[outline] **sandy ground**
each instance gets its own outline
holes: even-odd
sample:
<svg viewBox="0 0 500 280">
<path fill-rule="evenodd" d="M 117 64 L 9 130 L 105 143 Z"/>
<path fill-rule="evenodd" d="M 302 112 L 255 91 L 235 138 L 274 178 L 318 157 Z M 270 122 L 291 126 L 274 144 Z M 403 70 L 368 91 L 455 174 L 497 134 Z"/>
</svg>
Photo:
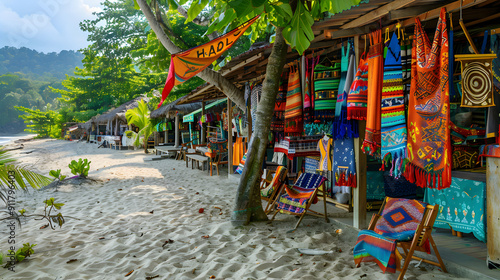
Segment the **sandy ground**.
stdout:
<svg viewBox="0 0 500 280">
<path fill-rule="evenodd" d="M 47 222 L 28 218 L 16 232 L 16 246 L 29 242 L 38 244 L 29 260 L 15 265 L 15 272 L 0 268 L 0 279 L 211 279 L 325 279 L 396 279 L 397 274 L 383 274 L 375 263 L 363 263 L 360 269 L 354 267 L 352 252 L 358 233 L 348 226 L 333 220 L 329 223 L 317 217 L 306 217 L 298 230 L 291 231 L 297 220 L 293 217 L 280 213 L 272 224 L 256 223 L 246 226 L 235 226 L 229 221 L 237 185 L 225 176 L 211 176 L 206 172 L 186 168 L 184 162 L 171 159 L 144 162 L 145 155 L 142 150 L 122 151 L 100 148 L 93 144 L 54 140 L 38 140 L 24 143 L 24 150 L 12 151 L 21 163 L 47 175 L 51 169 L 62 169 L 62 174 L 71 175 L 67 166 L 72 159 L 87 158 L 92 162 L 89 176 L 92 180 L 81 185 L 63 184 L 58 187 L 27 193 L 18 192 L 16 209 L 27 209 L 27 213 L 43 213 L 43 200 L 54 196 L 57 202 L 66 203 L 60 211 L 67 217 L 62 229 L 39 228 Z M 412 265 L 406 275 L 406 279 L 465 279 L 439 271 L 436 267 L 423 264 L 417 268 Z M 8 247 L 8 231 L 6 226 L 0 226 L 0 251 L 5 253 Z M 318 249 L 333 252 L 323 255 L 300 255 L 298 248 Z M 200 215 L 199 208 L 206 209 Z M 32 149 L 30 154 L 21 154 Z"/>
</svg>

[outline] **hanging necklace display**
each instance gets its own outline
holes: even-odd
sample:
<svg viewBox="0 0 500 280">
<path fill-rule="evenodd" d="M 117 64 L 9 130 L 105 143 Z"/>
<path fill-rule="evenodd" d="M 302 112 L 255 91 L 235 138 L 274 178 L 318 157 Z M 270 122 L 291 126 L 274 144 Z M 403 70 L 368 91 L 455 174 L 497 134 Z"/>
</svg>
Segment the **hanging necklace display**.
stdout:
<svg viewBox="0 0 500 280">
<path fill-rule="evenodd" d="M 481 108 L 495 106 L 493 96 L 494 91 L 493 84 L 492 61 L 496 58 L 496 54 L 480 54 L 470 36 L 464 24 L 462 17 L 462 11 L 460 6 L 460 18 L 459 22 L 461 27 L 475 54 L 471 54 L 455 55 L 455 60 L 460 62 L 462 71 L 461 74 L 462 78 L 461 85 L 462 93 L 461 106 L 464 107 Z"/>
</svg>

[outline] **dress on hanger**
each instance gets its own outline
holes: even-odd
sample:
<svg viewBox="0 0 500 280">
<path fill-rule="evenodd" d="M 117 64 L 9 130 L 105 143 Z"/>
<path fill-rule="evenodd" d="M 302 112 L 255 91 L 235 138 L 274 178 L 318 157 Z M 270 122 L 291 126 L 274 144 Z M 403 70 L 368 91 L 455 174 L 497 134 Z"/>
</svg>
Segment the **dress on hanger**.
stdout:
<svg viewBox="0 0 500 280">
<path fill-rule="evenodd" d="M 331 154 L 331 148 L 333 143 L 333 139 L 325 136 L 326 137 L 324 137 L 318 141 L 318 151 L 319 149 L 321 155 L 320 159 L 319 168 L 320 171 L 331 171 L 332 169 Z M 327 138 L 327 140 L 324 139 Z"/>
</svg>

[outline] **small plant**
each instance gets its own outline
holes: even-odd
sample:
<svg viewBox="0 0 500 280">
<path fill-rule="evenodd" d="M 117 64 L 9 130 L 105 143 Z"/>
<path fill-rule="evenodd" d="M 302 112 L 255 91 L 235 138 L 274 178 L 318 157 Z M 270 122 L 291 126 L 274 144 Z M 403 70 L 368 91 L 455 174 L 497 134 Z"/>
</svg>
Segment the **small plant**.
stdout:
<svg viewBox="0 0 500 280">
<path fill-rule="evenodd" d="M 61 174 L 61 169 L 56 170 L 58 171 L 54 170 L 51 170 L 49 173 L 49 175 L 60 181 L 63 181 L 67 176 Z"/>
<path fill-rule="evenodd" d="M 45 205 L 44 211 L 44 215 L 39 215 L 41 216 L 40 220 L 46 219 L 48 221 L 51 228 L 54 229 L 53 222 L 58 224 L 61 228 L 65 222 L 64 218 L 62 214 L 63 213 L 58 213 L 55 215 L 51 215 L 51 214 L 55 207 L 55 209 L 60 210 L 63 205 L 64 207 L 64 203 L 55 203 L 55 198 L 51 198 L 44 201 Z M 48 213 L 47 211 L 48 208 Z"/>
<path fill-rule="evenodd" d="M 8 268 L 12 266 L 16 263 L 22 262 L 24 260 L 28 257 L 35 253 L 33 248 L 38 244 L 34 244 L 26 243 L 22 245 L 24 246 L 15 251 L 13 250 L 8 250 L 8 251 L 7 255 L 1 254 L 0 255 L 0 264 L 3 264 L 4 259 L 7 262 L 4 268 Z"/>
<path fill-rule="evenodd" d="M 81 157 L 78 161 L 78 163 L 76 160 L 72 160 L 70 164 L 68 165 L 71 170 L 71 173 L 75 175 L 77 175 L 81 177 L 87 177 L 90 168 L 90 164 L 91 162 L 86 159 L 83 159 L 82 161 Z"/>
</svg>

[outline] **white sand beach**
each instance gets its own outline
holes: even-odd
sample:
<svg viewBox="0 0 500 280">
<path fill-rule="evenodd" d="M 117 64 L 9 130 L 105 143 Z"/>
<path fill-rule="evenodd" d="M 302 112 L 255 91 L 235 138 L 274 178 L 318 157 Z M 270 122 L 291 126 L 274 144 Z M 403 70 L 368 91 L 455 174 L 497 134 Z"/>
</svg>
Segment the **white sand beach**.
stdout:
<svg viewBox="0 0 500 280">
<path fill-rule="evenodd" d="M 397 279 L 397 274 L 383 274 L 375 263 L 364 263 L 355 269 L 352 252 L 358 234 L 355 230 L 333 219 L 328 223 L 317 217 L 306 217 L 298 229 L 290 233 L 296 222 L 294 217 L 280 214 L 272 224 L 258 223 L 236 227 L 229 220 L 238 183 L 223 176 L 211 176 L 206 172 L 185 167 L 185 162 L 171 159 L 143 162 L 146 156 L 142 150 L 122 151 L 100 148 L 93 144 L 55 140 L 36 140 L 24 143 L 24 149 L 12 151 L 21 163 L 46 175 L 52 169 L 62 169 L 62 174 L 71 175 L 67 164 L 73 159 L 86 158 L 90 160 L 89 182 L 79 185 L 67 184 L 26 194 L 17 192 L 17 210 L 24 208 L 30 214 L 43 212 L 43 200 L 52 197 L 65 204 L 61 210 L 64 215 L 78 218 L 68 218 L 61 229 L 39 228 L 47 222 L 31 219 L 23 222 L 21 229 L 16 229 L 16 247 L 28 242 L 37 244 L 34 255 L 15 266 L 15 272 L 0 268 L 0 279 L 229 279 Z M 406 279 L 466 279 L 442 272 L 434 266 L 422 264 L 417 268 L 411 265 L 406 275 Z M 0 229 L 0 251 L 7 252 L 8 231 L 3 225 Z M 296 248 L 318 249 L 333 252 L 323 255 L 301 255 Z M 34 150 L 28 154 L 22 154 L 22 150 Z M 199 213 L 199 208 L 204 208 L 205 212 Z"/>
</svg>

